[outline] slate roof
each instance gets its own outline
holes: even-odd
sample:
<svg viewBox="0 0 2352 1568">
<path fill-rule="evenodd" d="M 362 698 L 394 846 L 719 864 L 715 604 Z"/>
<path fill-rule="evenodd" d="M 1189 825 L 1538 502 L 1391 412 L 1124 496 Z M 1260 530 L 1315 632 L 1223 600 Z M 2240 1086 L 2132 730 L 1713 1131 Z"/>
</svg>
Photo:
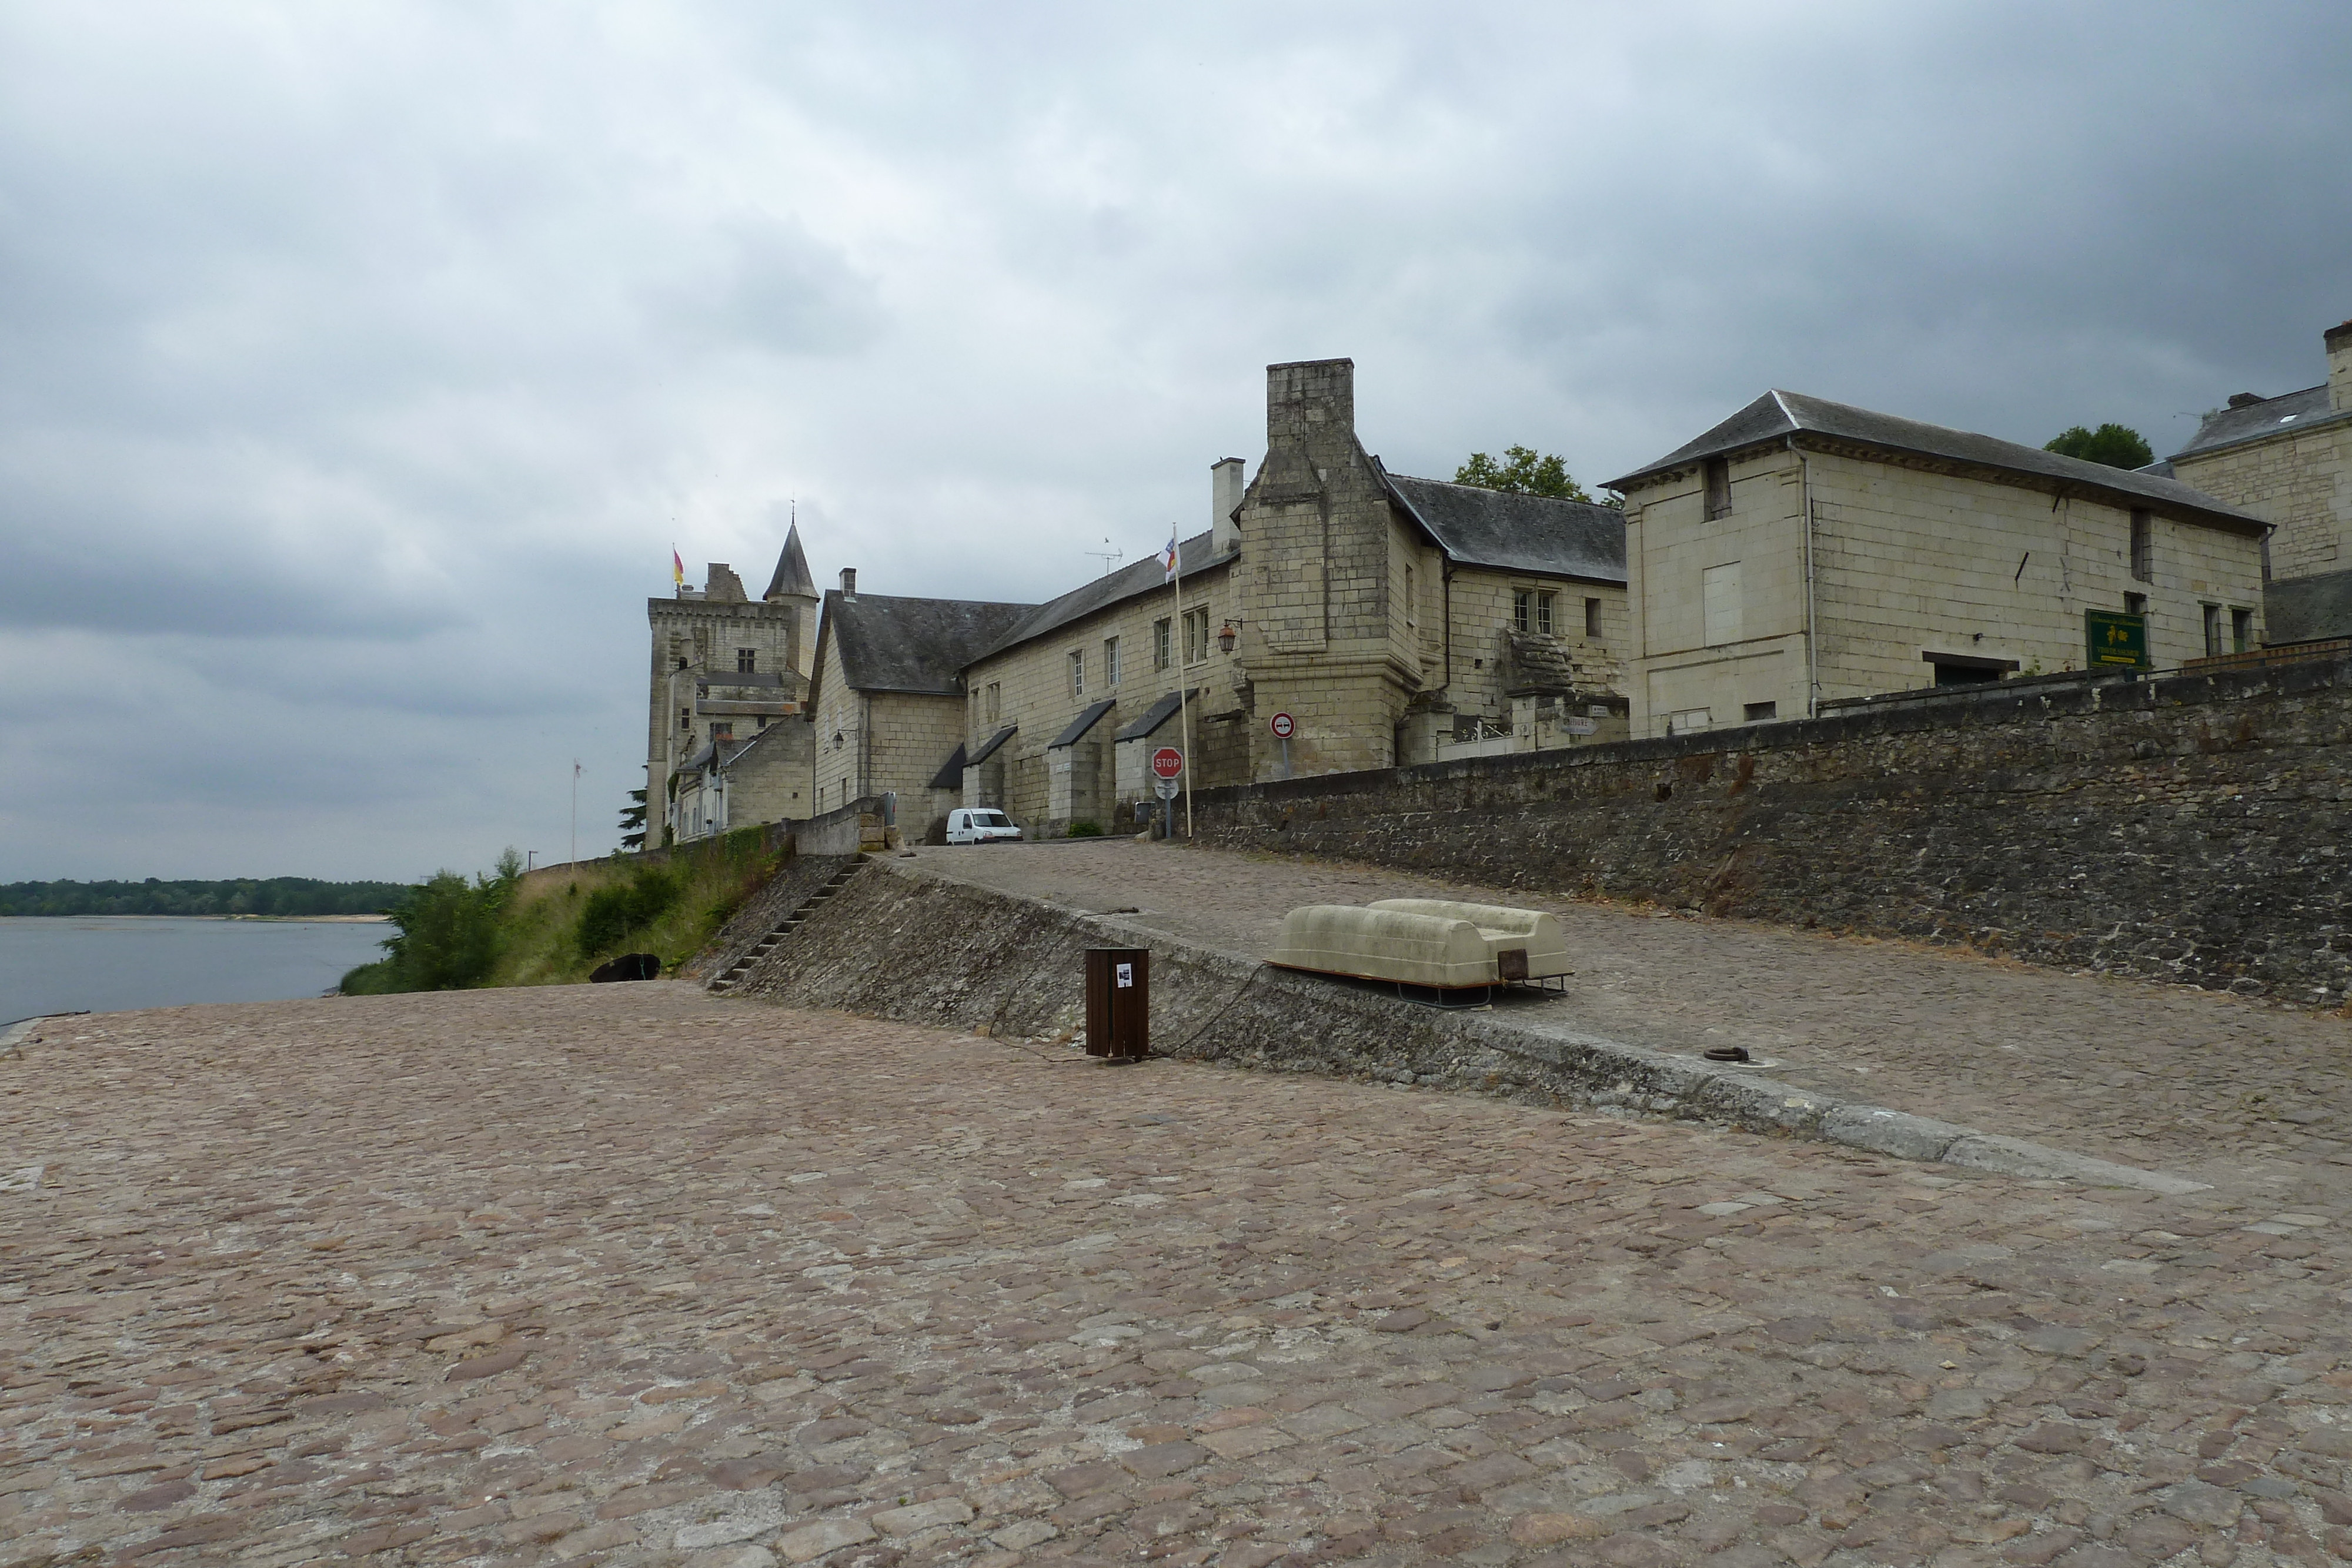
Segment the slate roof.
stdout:
<svg viewBox="0 0 2352 1568">
<path fill-rule="evenodd" d="M 1125 741 L 1148 737 L 1176 714 L 1179 706 L 1179 694 L 1171 692 L 1160 697 L 1138 718 L 1119 730 L 1114 738 L 1118 741 Z M 1187 700 L 1197 701 L 1201 695 L 1200 688 L 1191 688 L 1182 695 Z"/>
<path fill-rule="evenodd" d="M 1107 698 L 1096 702 L 1086 708 L 1049 743 L 1048 750 L 1072 746 L 1098 722 L 1116 704 L 1116 698 Z"/>
<path fill-rule="evenodd" d="M 831 626 L 838 661 L 851 690 L 961 695 L 960 671 L 1036 607 L 1022 604 L 860 594 L 849 597 L 832 590 L 824 594 L 824 617 Z"/>
<path fill-rule="evenodd" d="M 2352 411 L 2330 413 L 2327 384 L 2324 384 L 2235 407 L 2227 407 L 2210 412 L 2189 444 L 2172 455 L 2171 461 L 2285 434 L 2334 419 L 2352 419 Z"/>
<path fill-rule="evenodd" d="M 1590 503 L 1509 493 L 1440 481 L 1388 475 L 1390 488 L 1454 561 L 1543 575 L 1566 576 L 1622 585 L 1627 580 L 1624 515 L 1621 509 Z"/>
<path fill-rule="evenodd" d="M 1017 726 L 1006 726 L 999 730 L 975 752 L 969 757 L 966 763 L 967 767 L 978 766 L 983 763 L 1011 738 L 1017 731 Z"/>
<path fill-rule="evenodd" d="M 1815 434 L 1906 453 L 1939 457 L 2059 482 L 2119 497 L 2125 505 L 2151 504 L 2194 515 L 2200 521 L 2243 533 L 2260 533 L 2267 525 L 2178 481 L 2138 471 L 2118 469 L 1984 435 L 1894 416 L 1778 389 L 1768 392 L 1700 436 L 1652 463 L 1608 484 L 1610 489 L 1623 490 L 1657 473 L 1791 434 Z"/>
<path fill-rule="evenodd" d="M 1004 652 L 1118 602 L 1151 592 L 1174 594 L 1159 556 L 1154 555 L 1094 580 L 1033 610 L 1006 631 L 995 643 L 973 653 L 973 660 Z M 1213 533 L 1203 533 L 1180 543 L 1179 565 L 1185 577 L 1231 559 L 1236 551 L 1219 558 L 1213 555 Z"/>
<path fill-rule="evenodd" d="M 773 600 L 785 595 L 816 597 L 817 591 L 809 570 L 795 522 L 790 528 L 773 576 L 763 595 L 765 600 Z"/>
<path fill-rule="evenodd" d="M 946 761 L 929 781 L 929 788 L 936 789 L 949 789 L 960 791 L 962 788 L 962 773 L 967 765 L 965 744 L 960 741 Z"/>
<path fill-rule="evenodd" d="M 2303 578 L 2273 580 L 2264 587 L 2265 644 L 2271 646 L 2352 635 L 2352 570 L 2339 570 Z"/>
</svg>

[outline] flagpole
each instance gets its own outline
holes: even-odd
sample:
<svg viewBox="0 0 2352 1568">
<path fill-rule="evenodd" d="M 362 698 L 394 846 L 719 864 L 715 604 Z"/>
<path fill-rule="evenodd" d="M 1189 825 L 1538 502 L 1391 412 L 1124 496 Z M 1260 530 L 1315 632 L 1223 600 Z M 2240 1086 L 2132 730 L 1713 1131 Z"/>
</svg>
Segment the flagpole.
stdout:
<svg viewBox="0 0 2352 1568">
<path fill-rule="evenodd" d="M 572 784 L 570 865 L 577 865 L 577 799 L 579 781 L 582 770 L 582 764 L 575 758 Z"/>
<path fill-rule="evenodd" d="M 1183 779 L 1187 841 L 1193 835 L 1193 823 L 1192 782 L 1193 761 L 1189 732 L 1189 713 L 1184 654 L 1188 652 L 1181 640 L 1184 630 L 1181 570 L 1181 539 L 1171 529 L 1171 574 L 1174 585 L 1177 617 L 1175 647 L 1180 706 L 1180 729 L 1184 758 Z"/>
</svg>

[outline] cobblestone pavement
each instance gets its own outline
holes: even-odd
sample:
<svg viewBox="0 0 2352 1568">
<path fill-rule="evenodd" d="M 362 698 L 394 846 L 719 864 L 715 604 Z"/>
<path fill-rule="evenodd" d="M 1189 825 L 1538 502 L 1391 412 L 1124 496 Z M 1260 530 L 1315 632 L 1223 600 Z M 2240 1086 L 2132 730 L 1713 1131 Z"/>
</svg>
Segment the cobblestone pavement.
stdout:
<svg viewBox="0 0 2352 1568">
<path fill-rule="evenodd" d="M 1255 955 L 1269 948 L 1283 914 L 1295 905 L 1401 896 L 1454 897 L 1543 908 L 1559 915 L 1577 958 L 1570 995 L 1546 1013 L 1615 1040 L 1678 1052 L 1742 1043 L 1769 1063 L 1771 1075 L 1844 1099 L 1860 1099 L 2146 1167 L 2234 1177 L 2249 1166 L 2285 1181 L 2307 1160 L 2347 1157 L 2352 1117 L 2352 1019 L 2138 980 L 2064 972 L 1972 953 L 1451 883 L 1376 869 L 1122 841 L 921 850 L 916 863 L 950 875 L 1096 911 L 1139 905 L 1133 922 L 1204 945 Z"/>
<path fill-rule="evenodd" d="M 659 983 L 193 1009 L 53 1021 L 0 1069 L 0 1563 L 1023 1563 L 1653 1565 L 2309 1563 L 2352 1558 L 2352 1336 L 2347 1333 L 2347 1192 L 2324 1162 L 2291 1194 L 2231 1186 L 2174 1198 L 1901 1165 L 1846 1149 L 1171 1061 L 1110 1069 L 1055 1048 L 782 1009 Z"/>
</svg>

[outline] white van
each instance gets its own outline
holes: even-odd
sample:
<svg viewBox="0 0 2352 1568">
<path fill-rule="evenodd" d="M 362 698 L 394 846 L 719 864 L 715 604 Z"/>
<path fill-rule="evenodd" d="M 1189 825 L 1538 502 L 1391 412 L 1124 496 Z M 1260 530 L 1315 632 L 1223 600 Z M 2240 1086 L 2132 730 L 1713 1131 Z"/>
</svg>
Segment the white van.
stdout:
<svg viewBox="0 0 2352 1568">
<path fill-rule="evenodd" d="M 950 845 L 1020 840 L 1024 834 L 1003 810 L 989 809 L 959 809 L 950 811 L 948 818 L 947 841 Z"/>
</svg>

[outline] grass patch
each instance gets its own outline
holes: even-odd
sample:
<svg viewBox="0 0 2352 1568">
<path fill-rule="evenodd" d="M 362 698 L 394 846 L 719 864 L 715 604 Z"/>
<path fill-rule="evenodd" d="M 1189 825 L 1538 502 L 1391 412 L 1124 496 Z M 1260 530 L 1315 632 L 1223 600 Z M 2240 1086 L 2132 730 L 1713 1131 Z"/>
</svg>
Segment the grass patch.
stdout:
<svg viewBox="0 0 2352 1568">
<path fill-rule="evenodd" d="M 395 948 L 386 960 L 352 970 L 341 985 L 345 995 L 487 986 L 500 987 L 581 982 L 599 962 L 625 952 L 655 952 L 669 974 L 701 949 L 744 901 L 774 873 L 782 859 L 764 849 L 764 830 L 754 827 L 673 852 L 662 862 L 648 863 L 634 854 L 530 876 L 499 874 L 467 883 L 449 873 L 440 873 L 410 894 L 420 929 L 437 933 L 428 946 L 457 955 L 459 961 L 426 965 Z M 408 937 L 404 925 L 388 948 Z"/>
</svg>

